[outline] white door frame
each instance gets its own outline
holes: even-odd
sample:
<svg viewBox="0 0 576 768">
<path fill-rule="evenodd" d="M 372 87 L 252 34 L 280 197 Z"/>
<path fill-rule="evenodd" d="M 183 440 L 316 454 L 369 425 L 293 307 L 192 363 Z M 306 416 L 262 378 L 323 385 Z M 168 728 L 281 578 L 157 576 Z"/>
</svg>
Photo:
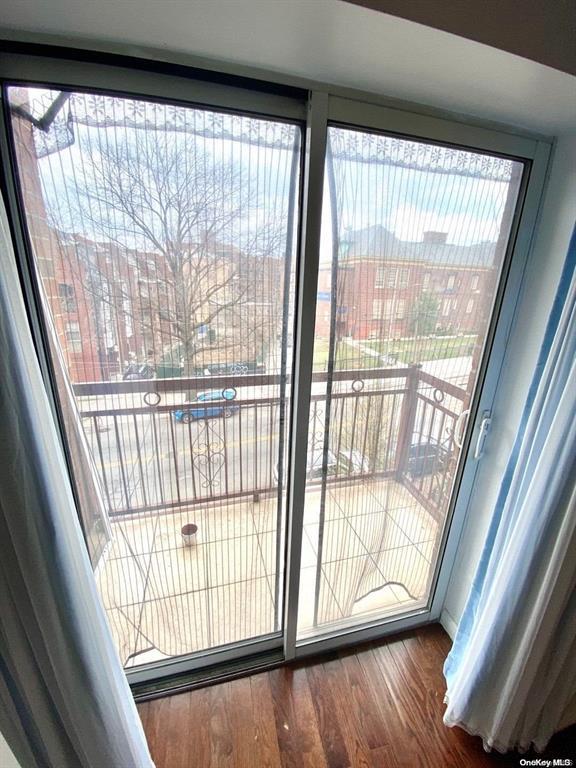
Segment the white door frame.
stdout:
<svg viewBox="0 0 576 768">
<path fill-rule="evenodd" d="M 333 124 L 428 141 L 467 150 L 483 152 L 522 161 L 525 166 L 495 301 L 464 438 L 457 475 L 439 552 L 428 605 L 398 616 L 369 620 L 354 627 L 331 630 L 314 637 L 295 642 L 300 559 L 298 554 L 288 558 L 289 608 L 286 615 L 285 658 L 302 657 L 354 643 L 363 642 L 438 620 L 442 610 L 457 549 L 464 525 L 478 466 L 470 447 L 478 435 L 483 413 L 492 410 L 509 334 L 533 237 L 551 153 L 551 142 L 469 124 L 464 121 L 392 108 L 368 102 L 364 98 L 352 99 L 329 94 L 327 111 L 325 105 L 326 93 L 312 92 L 307 130 L 318 135 L 317 150 L 325 154 L 327 125 Z M 302 528 L 303 510 L 300 500 L 304 498 L 305 468 L 302 461 L 294 469 L 291 491 L 298 504 L 290 512 L 295 518 L 291 523 L 292 528 Z M 315 297 L 300 308 L 299 321 L 303 328 L 313 329 L 315 316 Z M 312 193 L 307 202 L 317 228 L 321 214 L 321 199 L 318 195 L 318 186 L 311 183 Z M 298 408 L 304 407 L 308 416 L 308 401 L 302 397 L 296 403 L 294 419 L 303 420 Z M 303 242 L 304 264 L 315 257 Z M 295 450 L 304 445 L 301 435 Z M 318 168 L 311 159 L 310 168 Z M 317 243 L 310 243 L 312 251 Z"/>
<path fill-rule="evenodd" d="M 246 69 L 218 62 L 206 69 L 230 75 L 230 84 L 201 80 L 196 69 L 187 76 L 182 65 L 176 75 L 154 70 L 158 63 L 128 65 L 100 54 L 101 63 L 88 62 L 62 48 L 60 58 L 37 51 L 9 53 L 0 55 L 0 78 L 3 82 L 90 90 L 211 107 L 305 123 L 306 132 L 300 195 L 300 252 L 298 269 L 294 367 L 289 455 L 286 557 L 283 602 L 284 632 L 227 648 L 126 672 L 132 684 L 280 648 L 286 660 L 380 637 L 439 619 L 478 467 L 468 449 L 479 428 L 478 414 L 491 410 L 540 206 L 552 145 L 552 141 L 506 128 L 500 130 L 456 115 L 449 118 L 428 108 L 411 105 L 399 109 L 397 102 L 335 86 L 260 71 L 252 89 L 246 83 Z M 296 641 L 300 571 L 300 557 L 306 484 L 306 454 L 313 356 L 316 298 L 327 129 L 330 122 L 510 157 L 526 162 L 530 172 L 525 174 L 511 233 L 504 275 L 486 345 L 491 355 L 485 357 L 470 414 L 457 483 L 428 607 L 396 617 L 368 621 L 356 627 L 335 631 L 301 642 Z M 48 389 L 54 387 L 42 334 L 39 305 L 30 277 L 31 259 L 17 191 L 6 121 L 0 128 L 0 150 L 5 168 L 7 201 L 21 269 L 24 290 L 31 313 L 31 323 Z M 295 94 L 284 93 L 292 80 Z M 244 78 L 241 88 L 234 78 Z M 271 88 L 260 87 L 265 79 Z"/>
</svg>

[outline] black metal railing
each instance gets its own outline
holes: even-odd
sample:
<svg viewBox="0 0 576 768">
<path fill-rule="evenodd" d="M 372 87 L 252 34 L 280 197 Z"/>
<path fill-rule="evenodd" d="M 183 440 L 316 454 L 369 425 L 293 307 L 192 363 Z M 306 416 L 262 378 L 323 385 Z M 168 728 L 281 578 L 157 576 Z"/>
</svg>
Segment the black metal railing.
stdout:
<svg viewBox="0 0 576 768">
<path fill-rule="evenodd" d="M 406 487 L 422 506 L 438 520 L 445 516 L 447 503 L 451 492 L 460 450 L 455 441 L 457 422 L 469 400 L 468 392 L 450 382 L 433 376 L 415 367 L 412 374 L 413 382 L 405 402 L 410 415 L 401 438 L 405 442 L 399 452 L 397 466 L 397 479 Z"/>
<path fill-rule="evenodd" d="M 73 386 L 110 516 L 173 508 L 237 497 L 277 493 L 279 478 L 287 476 L 278 465 L 280 441 L 286 439 L 288 401 L 280 397 L 283 382 L 278 375 L 215 376 L 180 379 L 86 383 Z M 326 476 L 328 482 L 356 482 L 376 477 L 395 477 L 436 517 L 449 492 L 457 455 L 452 433 L 467 396 L 464 390 L 413 367 L 334 372 L 331 378 L 328 455 L 324 458 L 324 433 L 326 421 L 326 373 L 314 373 L 311 401 L 307 467 L 308 483 L 317 484 Z M 194 393 L 227 391 L 232 400 L 194 401 Z"/>
</svg>

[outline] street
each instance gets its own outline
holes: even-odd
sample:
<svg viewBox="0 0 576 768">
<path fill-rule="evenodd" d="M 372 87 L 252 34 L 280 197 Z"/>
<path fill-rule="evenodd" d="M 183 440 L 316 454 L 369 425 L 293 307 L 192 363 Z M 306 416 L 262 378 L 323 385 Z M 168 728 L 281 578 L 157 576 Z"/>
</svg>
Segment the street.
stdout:
<svg viewBox="0 0 576 768">
<path fill-rule="evenodd" d="M 109 509 L 113 512 L 123 512 L 243 493 L 267 491 L 276 487 L 280 425 L 279 386 L 275 385 L 238 387 L 232 415 L 198 419 L 185 424 L 174 417 L 175 410 L 191 408 L 184 392 L 162 392 L 157 407 L 146 407 L 142 393 L 117 393 L 77 398 L 84 428 Z M 348 394 L 352 397 L 345 408 L 342 398 L 332 413 L 331 448 L 337 456 L 340 450 L 363 449 L 367 425 L 353 414 L 356 391 L 351 380 L 333 382 L 333 393 Z M 442 413 L 421 401 L 414 420 L 415 432 L 442 442 L 446 440 L 455 423 L 452 417 L 441 418 Z M 317 381 L 312 384 L 309 448 L 315 454 L 322 450 L 325 413 L 326 382 Z M 439 378 L 461 384 L 466 378 L 471 358 L 454 358 L 423 363 L 423 370 Z M 395 409 L 392 421 L 397 418 L 399 402 L 384 394 L 387 389 L 405 386 L 399 379 L 362 381 L 361 400 L 366 403 L 375 389 L 372 414 L 383 398 Z M 461 401 L 446 395 L 442 406 L 457 415 L 461 408 Z M 352 435 L 342 431 L 341 422 L 347 418 L 352 422 Z M 422 396 L 434 396 L 428 385 L 422 384 Z M 388 455 L 391 446 L 382 446 Z"/>
<path fill-rule="evenodd" d="M 243 407 L 231 416 L 194 420 L 188 424 L 176 421 L 173 412 L 156 412 L 84 418 L 84 428 L 111 511 L 138 509 L 237 493 L 273 487 L 279 447 L 278 434 L 278 404 L 265 403 Z"/>
</svg>

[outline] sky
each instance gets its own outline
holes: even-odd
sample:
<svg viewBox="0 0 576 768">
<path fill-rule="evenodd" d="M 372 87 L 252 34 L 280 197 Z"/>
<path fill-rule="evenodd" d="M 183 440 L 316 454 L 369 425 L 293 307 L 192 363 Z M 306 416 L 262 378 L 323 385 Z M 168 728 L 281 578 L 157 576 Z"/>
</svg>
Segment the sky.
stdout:
<svg viewBox="0 0 576 768">
<path fill-rule="evenodd" d="M 335 161 L 336 199 L 339 237 L 370 226 L 384 226 L 402 240 L 421 242 L 424 231 L 433 230 L 447 233 L 447 243 L 464 245 L 497 240 L 509 183 L 467 176 L 416 170 L 378 162 L 368 163 L 337 157 Z M 250 202 L 237 224 L 235 236 L 240 243 L 267 220 L 287 216 L 292 151 L 288 149 L 274 149 L 258 145 L 259 138 L 286 138 L 286 131 L 298 131 L 269 121 L 237 116 L 219 117 L 221 129 L 233 134 L 250 134 L 251 142 L 201 138 L 192 134 L 138 129 L 129 127 L 101 128 L 74 124 L 76 142 L 69 147 L 40 159 L 39 166 L 46 197 L 64 227 L 91 236 L 92 225 L 83 219 L 78 190 L 91 184 L 84 157 L 87 147 L 91 148 L 94 157 L 98 158 L 98 150 L 117 141 L 131 143 L 136 134 L 146 134 L 146 141 L 153 143 L 157 134 L 167 135 L 178 145 L 198 146 L 206 156 L 233 163 L 243 171 L 243 193 Z M 360 132 L 330 127 L 330 139 L 335 147 L 350 147 L 371 157 L 385 154 L 389 138 L 382 136 L 367 137 Z M 322 216 L 321 263 L 332 258 L 332 204 L 326 183 Z M 209 127 L 214 113 L 206 110 L 180 108 L 178 117 L 190 126 Z M 477 153 L 461 150 L 458 156 L 460 165 L 473 169 L 478 158 Z M 166 120 L 163 106 L 149 114 L 145 105 L 139 114 L 149 122 Z M 130 106 L 130 100 L 114 100 L 109 113 L 122 120 L 122 102 Z M 401 149 L 408 154 L 420 145 L 405 139 Z M 46 96 L 45 90 L 33 89 L 35 98 Z M 126 234 L 128 240 L 135 236 Z"/>
</svg>

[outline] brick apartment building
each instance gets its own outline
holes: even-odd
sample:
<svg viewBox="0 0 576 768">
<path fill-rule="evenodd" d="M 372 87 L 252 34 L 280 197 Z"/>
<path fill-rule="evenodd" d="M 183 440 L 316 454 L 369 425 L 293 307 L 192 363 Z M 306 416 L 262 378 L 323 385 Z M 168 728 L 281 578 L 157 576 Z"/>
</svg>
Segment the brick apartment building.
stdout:
<svg viewBox="0 0 576 768">
<path fill-rule="evenodd" d="M 25 203 L 30 237 L 43 290 L 43 298 L 50 308 L 50 317 L 58 344 L 52 354 L 62 354 L 65 369 L 73 383 L 106 380 L 120 373 L 125 362 L 134 357 L 141 359 L 169 336 L 169 325 L 161 320 L 147 298 L 148 285 L 157 285 L 158 274 L 162 267 L 157 254 L 138 253 L 111 243 L 96 242 L 80 235 L 60 232 L 50 225 L 43 194 L 31 122 L 18 118 L 14 123 L 15 144 L 18 155 L 22 193 Z M 156 287 L 156 294 L 162 298 L 162 290 Z"/>
<path fill-rule="evenodd" d="M 145 361 L 171 341 L 171 327 L 167 319 L 170 301 L 163 261 L 157 253 L 137 251 L 109 242 L 97 242 L 81 235 L 58 232 L 55 237 L 58 250 L 54 254 L 53 266 L 57 280 L 59 308 L 65 331 L 61 346 L 66 358 L 69 374 L 73 382 L 107 380 L 119 375 L 129 360 Z M 51 301 L 52 313 L 56 309 Z"/>
<path fill-rule="evenodd" d="M 109 307 L 117 300 L 117 288 L 111 288 L 103 275 L 114 273 L 112 262 L 121 263 L 118 254 L 84 238 L 59 233 L 49 223 L 38 167 L 33 125 L 27 120 L 20 118 L 13 121 L 15 145 L 18 157 L 22 195 L 25 202 L 30 240 L 33 244 L 35 260 L 43 290 L 43 298 L 51 309 L 49 315 L 58 344 L 53 347 L 53 354 L 61 353 L 68 373 L 72 382 L 101 380 L 110 374 L 111 368 L 118 368 L 121 353 L 129 353 L 130 342 L 136 344 L 138 339 L 129 340 L 126 333 L 118 333 L 119 327 L 113 328 L 103 313 L 101 298 L 109 294 Z M 95 342 L 98 326 L 107 327 L 100 344 Z M 132 284 L 125 268 L 120 274 Z M 22 102 L 26 103 L 26 91 L 22 89 Z M 108 349 L 103 346 L 108 340 Z M 118 334 L 120 343 L 115 339 Z"/>
<path fill-rule="evenodd" d="M 492 297 L 497 274 L 494 262 L 496 243 L 487 242 L 471 245 L 453 245 L 446 242 L 446 233 L 430 231 L 424 232 L 422 242 L 402 241 L 383 227 L 372 227 L 349 234 L 345 251 L 340 256 L 338 268 L 336 331 L 339 337 L 347 336 L 360 340 L 375 338 L 397 338 L 434 332 L 447 333 L 475 333 L 486 314 L 485 297 Z M 328 339 L 330 326 L 330 301 L 332 278 L 330 267 L 320 267 L 316 325 L 316 335 Z"/>
<path fill-rule="evenodd" d="M 47 297 L 53 315 L 58 315 L 61 328 L 60 343 L 71 382 L 106 381 L 119 377 L 130 362 L 146 362 L 169 375 L 181 375 L 183 351 L 173 324 L 176 311 L 173 281 L 167 271 L 165 259 L 160 253 L 139 251 L 119 246 L 115 243 L 90 240 L 82 235 L 49 232 L 52 243 L 50 268 L 52 293 Z M 277 315 L 281 308 L 282 275 L 280 262 L 274 258 L 260 259 L 254 266 L 251 259 L 232 247 L 213 242 L 200 268 L 206 273 L 206 261 L 211 260 L 214 267 L 207 276 L 206 290 L 222 285 L 223 289 L 215 294 L 221 302 L 231 304 L 213 317 L 208 327 L 202 326 L 197 335 L 198 352 L 194 364 L 195 369 L 202 370 L 210 364 L 217 367 L 228 361 L 249 361 L 261 357 L 270 337 L 275 338 L 279 325 Z M 236 281 L 229 279 L 230 273 L 242 283 L 242 298 L 237 305 L 229 294 Z M 199 311 L 202 317 L 213 316 L 211 307 L 207 306 Z M 248 280 L 241 281 L 242 274 L 248 274 Z M 190 259 L 190 268 L 194 269 L 194 260 Z"/>
<path fill-rule="evenodd" d="M 120 377 L 130 361 L 149 362 L 156 366 L 168 360 L 167 369 L 178 375 L 182 370 L 182 347 L 174 324 L 177 287 L 162 253 L 127 247 L 116 242 L 58 230 L 50 222 L 43 193 L 32 123 L 19 117 L 14 122 L 21 183 L 35 259 L 58 344 L 53 348 L 53 354 L 62 354 L 65 369 L 72 383 L 109 380 Z M 208 362 L 216 366 L 224 363 L 262 359 L 281 328 L 283 277 L 283 261 L 273 256 L 251 256 L 230 245 L 211 240 L 207 237 L 200 248 L 191 243 L 187 264 L 193 284 L 195 269 L 200 276 L 196 290 L 200 298 L 205 291 L 212 306 L 196 306 L 200 326 L 194 367 L 203 370 Z M 214 305 L 219 301 L 226 305 L 221 311 Z M 26 103 L 26 91 L 22 90 L 22 103 Z M 209 328 L 202 319 L 210 318 Z"/>
</svg>

